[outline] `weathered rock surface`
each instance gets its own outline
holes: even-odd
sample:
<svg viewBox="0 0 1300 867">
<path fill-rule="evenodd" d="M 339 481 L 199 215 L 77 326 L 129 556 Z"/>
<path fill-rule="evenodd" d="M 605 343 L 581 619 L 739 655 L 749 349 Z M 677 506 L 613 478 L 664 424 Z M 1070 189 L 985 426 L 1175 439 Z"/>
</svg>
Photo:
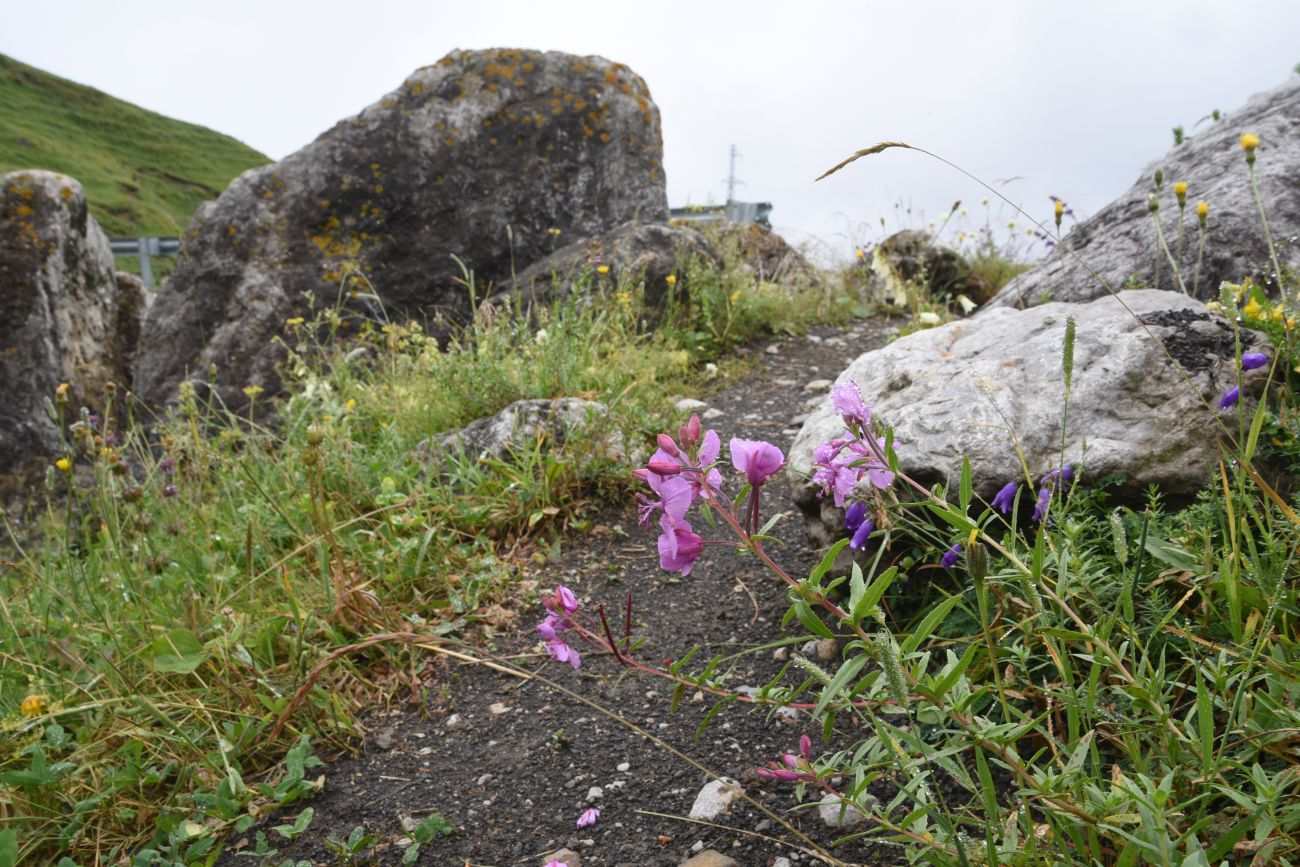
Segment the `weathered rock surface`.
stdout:
<svg viewBox="0 0 1300 867">
<path fill-rule="evenodd" d="M 1064 384 L 1061 362 L 1066 315 L 1074 315 L 1078 326 L 1064 458 L 1090 480 L 1120 473 L 1126 478 L 1117 495 L 1137 499 L 1148 485 L 1156 484 L 1169 496 L 1189 495 L 1200 489 L 1216 456 L 1216 416 L 1208 407 L 1236 381 L 1233 331 L 1229 321 L 1180 293 L 1133 289 L 1119 294 L 1136 319 L 1112 296 L 1084 304 L 1055 303 L 1023 310 L 999 308 L 975 318 L 912 334 L 853 360 L 836 382 L 856 381 L 878 420 L 893 427 L 901 470 L 923 484 L 958 481 L 963 455 L 971 461 L 975 492 L 988 499 L 1007 481 L 1025 477 L 1016 445 L 1035 477 L 1059 464 Z M 790 450 L 789 462 L 794 471 L 810 473 L 814 446 L 842 434 L 843 426 L 828 395 L 805 422 Z M 812 485 L 796 482 L 796 493 L 810 537 L 824 545 L 843 534 L 842 513 Z M 1247 351 L 1258 346 L 1254 332 L 1241 332 Z M 1155 336 L 1178 364 L 1170 363 Z"/>
<path fill-rule="evenodd" d="M 1281 86 L 1253 97 L 1246 105 L 1189 138 L 1147 166 L 1127 193 L 1069 232 L 1064 242 L 1117 291 L 1134 281 L 1140 286 L 1154 286 L 1157 241 L 1148 203 L 1157 168 L 1164 173 L 1159 212 L 1165 239 L 1176 256 L 1179 213 L 1172 185 L 1179 181 L 1189 182 L 1183 251 L 1180 266 L 1188 290 L 1203 298 L 1217 297 L 1221 280 L 1237 281 L 1246 275 L 1269 279 L 1273 270 L 1239 138 L 1244 132 L 1260 135 L 1255 171 L 1282 267 L 1300 268 L 1300 108 L 1300 78 L 1294 77 Z M 1058 252 L 1040 265 L 1008 283 L 988 307 L 1031 306 L 1047 298 L 1056 301 L 1087 301 L 1107 294 L 1106 289 L 1075 260 Z M 1209 203 L 1207 243 L 1198 282 L 1194 280 L 1197 246 L 1196 201 Z M 1159 289 L 1176 289 L 1171 266 L 1162 253 Z"/>
<path fill-rule="evenodd" d="M 561 298 L 576 283 L 586 279 L 589 288 L 611 291 L 617 287 L 644 283 L 644 306 L 651 311 L 661 308 L 671 293 L 683 298 L 689 288 L 685 265 L 693 256 L 717 269 L 722 261 L 700 232 L 694 229 L 658 224 L 627 223 L 599 236 L 566 245 L 531 265 L 518 275 L 509 288 L 488 299 L 496 306 L 513 296 L 518 307 L 549 303 L 558 291 Z M 609 268 L 605 273 L 597 270 L 602 266 Z M 668 284 L 671 275 L 676 285 Z"/>
<path fill-rule="evenodd" d="M 18 469 L 29 459 L 50 455 L 60 447 L 60 431 L 44 407 L 61 383 L 68 383 L 67 404 L 70 422 L 81 406 L 102 407 L 107 382 L 129 385 L 128 364 L 146 307 L 147 293 L 139 279 L 115 273 L 107 237 L 89 213 L 86 196 L 79 182 L 64 175 L 38 169 L 0 175 L 0 309 L 4 312 L 0 320 L 0 472 Z"/>
<path fill-rule="evenodd" d="M 742 788 L 734 779 L 724 778 L 712 780 L 703 786 L 696 798 L 689 813 L 689 818 L 698 820 L 711 821 L 726 813 L 741 796 Z"/>
<path fill-rule="evenodd" d="M 187 377 L 201 384 L 210 364 L 217 367 L 220 393 L 230 407 L 245 405 L 244 386 L 276 387 L 271 339 L 288 317 L 308 315 L 309 298 L 320 308 L 351 300 L 339 287 L 346 274 L 363 274 L 370 284 L 353 277 L 345 288 L 377 295 L 388 315 L 461 316 L 469 311 L 471 298 L 453 254 L 474 272 L 479 299 L 513 272 L 551 251 L 554 227 L 566 238 L 592 237 L 631 220 L 665 222 L 667 214 L 659 114 L 643 81 L 625 66 L 596 57 L 502 49 L 453 52 L 434 65 L 417 70 L 395 91 L 278 163 L 245 172 L 215 201 L 200 208 L 186 233 L 184 251 L 147 321 L 145 345 L 137 364 L 137 392 L 156 405 L 174 398 L 177 384 Z M 373 299 L 351 301 L 377 314 Z"/>
<path fill-rule="evenodd" d="M 682 862 L 678 867 L 739 867 L 739 863 L 733 859 L 713 849 L 706 849 Z"/>
<path fill-rule="evenodd" d="M 831 828 L 847 830 L 865 824 L 869 821 L 869 816 L 851 803 L 831 794 L 826 794 L 818 803 L 818 814 L 824 824 Z"/>
<path fill-rule="evenodd" d="M 792 246 L 780 235 L 767 227 L 756 224 L 727 222 L 716 226 L 719 245 L 735 244 L 742 260 L 752 271 L 756 279 L 794 288 L 810 286 L 820 280 L 820 274 L 801 252 Z"/>
<path fill-rule="evenodd" d="M 955 299 L 962 294 L 977 304 L 987 301 L 991 295 L 989 284 L 973 272 L 964 257 L 956 251 L 933 241 L 928 233 L 915 230 L 905 230 L 888 237 L 873 249 L 867 261 L 866 290 L 872 301 L 903 306 L 918 293 L 923 291 L 936 298 Z"/>
<path fill-rule="evenodd" d="M 561 444 L 570 436 L 607 416 L 608 410 L 604 404 L 579 398 L 518 400 L 494 415 L 476 420 L 458 431 L 446 434 L 438 439 L 442 454 L 451 454 L 462 448 L 469 457 L 486 457 L 500 460 L 507 458 L 514 447 L 527 444 L 540 437 L 546 437 L 550 442 Z M 627 456 L 621 434 L 615 430 L 605 431 L 596 446 L 610 459 L 626 460 Z"/>
</svg>

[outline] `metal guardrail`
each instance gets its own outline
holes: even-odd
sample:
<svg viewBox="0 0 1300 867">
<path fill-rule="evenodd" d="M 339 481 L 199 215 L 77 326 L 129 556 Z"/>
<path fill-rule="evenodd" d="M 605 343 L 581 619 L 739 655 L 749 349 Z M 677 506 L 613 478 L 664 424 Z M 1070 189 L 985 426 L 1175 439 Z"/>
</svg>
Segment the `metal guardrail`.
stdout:
<svg viewBox="0 0 1300 867">
<path fill-rule="evenodd" d="M 174 256 L 179 253 L 181 244 L 179 237 L 142 237 L 138 238 L 110 238 L 111 251 L 115 256 L 122 255 L 138 256 L 140 260 L 141 278 L 145 286 L 153 288 L 153 275 L 151 263 L 151 257 Z"/>
<path fill-rule="evenodd" d="M 774 206 L 769 202 L 742 202 L 733 200 L 721 205 L 688 206 L 670 209 L 670 219 L 685 222 L 709 222 L 725 220 L 734 222 L 749 223 L 770 227 L 768 218 Z"/>
</svg>

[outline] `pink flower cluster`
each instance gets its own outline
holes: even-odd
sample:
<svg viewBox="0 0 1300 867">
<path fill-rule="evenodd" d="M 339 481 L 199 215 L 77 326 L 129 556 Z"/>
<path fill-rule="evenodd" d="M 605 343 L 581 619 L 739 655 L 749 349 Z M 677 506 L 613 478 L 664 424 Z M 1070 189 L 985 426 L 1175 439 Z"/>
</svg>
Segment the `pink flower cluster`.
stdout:
<svg viewBox="0 0 1300 867">
<path fill-rule="evenodd" d="M 704 501 L 716 504 L 721 491 L 722 475 L 716 467 L 721 447 L 720 438 L 714 429 L 703 433 L 698 416 L 692 416 L 688 423 L 680 427 L 678 441 L 667 434 L 658 434 L 658 449 L 645 467 L 633 472 L 650 487 L 653 497 L 639 493 L 639 523 L 648 529 L 658 512 L 660 532 L 658 548 L 662 569 L 688 575 L 704 547 L 704 540 L 694 530 L 686 515 L 697 502 Z M 756 493 L 769 478 L 784 467 L 785 459 L 781 451 L 770 443 L 733 438 L 729 443 L 733 467 L 746 476 L 757 504 Z"/>
<path fill-rule="evenodd" d="M 812 770 L 811 759 L 811 739 L 805 734 L 800 736 L 800 757 L 788 753 L 783 755 L 780 762 L 769 762 L 768 767 L 755 769 L 755 775 L 770 779 L 788 782 L 804 782 L 816 780 L 816 773 Z"/>
<path fill-rule="evenodd" d="M 833 402 L 846 427 L 844 435 L 816 447 L 813 453 L 814 483 L 822 486 L 822 496 L 831 494 L 837 507 L 843 507 L 846 499 L 865 475 L 873 487 L 884 490 L 894 482 L 894 475 L 883 460 L 885 441 L 870 431 L 871 409 L 863 400 L 856 383 L 848 382 L 837 386 L 832 391 Z"/>
<path fill-rule="evenodd" d="M 546 641 L 547 652 L 559 662 L 567 662 L 576 670 L 580 667 L 581 661 L 578 651 L 568 644 L 562 636 L 564 632 L 574 628 L 573 616 L 581 606 L 571 589 L 559 584 L 554 594 L 543 594 L 542 602 L 548 613 L 542 622 L 537 625 L 536 630 Z"/>
</svg>

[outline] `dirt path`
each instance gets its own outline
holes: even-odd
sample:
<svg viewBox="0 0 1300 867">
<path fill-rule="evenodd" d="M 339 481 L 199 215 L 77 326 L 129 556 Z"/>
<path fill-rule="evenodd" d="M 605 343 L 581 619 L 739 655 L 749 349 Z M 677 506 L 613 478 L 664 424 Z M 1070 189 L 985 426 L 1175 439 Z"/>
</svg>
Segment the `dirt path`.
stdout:
<svg viewBox="0 0 1300 867">
<path fill-rule="evenodd" d="M 417 864 L 544 865 L 547 853 L 566 847 L 581 855 L 581 865 L 679 865 L 702 849 L 718 850 L 745 867 L 817 862 L 799 851 L 795 835 L 743 800 L 709 825 L 683 821 L 710 776 L 608 716 L 536 680 L 523 680 L 471 664 L 452 661 L 441 667 L 429 705 L 417 710 L 408 705 L 369 717 L 365 752 L 330 765 L 310 830 L 292 847 L 270 834 L 280 856 L 331 864 L 340 863 L 322 844 L 327 837 L 345 838 L 358 824 L 383 842 L 404 837 L 403 825 L 438 812 L 457 830 L 422 847 Z M 631 507 L 606 511 L 588 534 L 567 540 L 562 558 L 531 576 L 543 588 L 562 583 L 574 589 L 590 612 L 605 604 L 617 629 L 628 592 L 634 599 L 635 634 L 646 639 L 636 656 L 651 663 L 680 658 L 697 645 L 703 647 L 689 668 L 698 671 L 711 656 L 789 638 L 778 626 L 787 606 L 784 586 L 755 562 L 725 549 L 708 549 L 688 578 L 678 579 L 658 569 L 654 537 L 638 527 Z M 697 729 L 714 703 L 688 693 L 673 713 L 669 682 L 625 671 L 611 659 L 588 654 L 579 673 L 539 656 L 533 626 L 541 615 L 526 610 L 513 631 L 500 630 L 493 650 L 504 664 L 550 679 L 639 727 L 712 771 L 740 781 L 747 793 L 824 847 L 835 837 L 814 811 L 789 812 L 794 803 L 792 786 L 756 778 L 751 770 L 796 747 L 800 733 L 807 731 L 824 750 L 806 714 L 775 713 L 741 704 L 726 705 L 696 739 Z M 809 399 L 825 393 L 807 383 L 833 378 L 856 354 L 884 343 L 887 323 L 873 321 L 780 342 L 776 352 L 763 351 L 753 373 L 707 402 L 723 414 L 705 422 L 727 440 L 732 436 L 767 439 L 786 449 Z M 781 508 L 791 517 L 776 531 L 788 544 L 774 553 L 793 575 L 805 574 L 814 563 L 785 485 L 775 485 L 764 514 Z M 777 674 L 783 663 L 768 649 L 735 659 L 727 685 L 759 687 Z M 848 863 L 886 863 L 894 850 L 857 840 L 833 848 L 835 856 Z M 375 863 L 400 864 L 403 846 L 379 844 Z M 596 825 L 580 830 L 574 824 L 580 813 L 593 805 L 601 811 Z M 257 864 L 255 859 L 226 855 L 221 864 Z M 850 744 L 854 734 L 843 730 L 835 740 Z"/>
</svg>

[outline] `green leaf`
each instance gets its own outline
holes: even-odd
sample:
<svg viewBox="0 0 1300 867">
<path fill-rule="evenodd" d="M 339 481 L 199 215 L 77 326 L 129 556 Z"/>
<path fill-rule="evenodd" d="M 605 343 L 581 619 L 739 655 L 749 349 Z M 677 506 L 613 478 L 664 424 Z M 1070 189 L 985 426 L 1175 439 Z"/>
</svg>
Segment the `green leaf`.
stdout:
<svg viewBox="0 0 1300 867">
<path fill-rule="evenodd" d="M 856 625 L 869 613 L 878 606 L 885 593 L 897 575 L 897 567 L 891 567 L 878 576 L 866 589 L 859 601 L 852 607 L 851 614 L 852 623 Z"/>
<path fill-rule="evenodd" d="M 426 843 L 432 841 L 437 835 L 452 835 L 456 829 L 439 813 L 433 813 L 421 822 L 412 833 L 412 838 L 419 843 Z"/>
<path fill-rule="evenodd" d="M 1214 730 L 1213 705 L 1210 693 L 1198 669 L 1196 669 L 1196 685 L 1197 689 L 1196 706 L 1201 754 L 1202 774 L 1208 778 L 1212 776 L 1214 760 Z"/>
<path fill-rule="evenodd" d="M 959 501 L 962 512 L 968 512 L 973 493 L 972 473 L 969 458 L 963 457 L 959 491 Z"/>
<path fill-rule="evenodd" d="M 1243 455 L 1243 463 L 1249 464 L 1253 458 L 1256 452 L 1263 422 L 1267 413 L 1268 401 L 1260 400 L 1255 411 Z"/>
<path fill-rule="evenodd" d="M 850 681 L 855 678 L 868 660 L 867 654 L 860 653 L 844 663 L 835 674 L 829 684 L 823 689 L 822 694 L 812 713 L 814 718 L 820 716 L 828 704 L 837 696 L 844 692 Z"/>
<path fill-rule="evenodd" d="M 418 858 L 421 846 L 420 842 L 414 842 L 404 852 L 401 861 L 402 865 L 413 865 Z"/>
<path fill-rule="evenodd" d="M 794 600 L 793 606 L 797 619 L 809 631 L 823 638 L 834 638 L 834 633 L 823 623 L 803 600 Z"/>
<path fill-rule="evenodd" d="M 158 671 L 182 674 L 191 673 L 201 666 L 208 656 L 203 648 L 203 644 L 195 633 L 188 629 L 176 628 L 161 636 L 150 645 L 149 654 L 153 667 Z"/>
<path fill-rule="evenodd" d="M 15 867 L 18 860 L 19 849 L 16 831 L 11 828 L 0 833 L 0 867 Z"/>
<path fill-rule="evenodd" d="M 955 595 L 948 598 L 931 610 L 914 632 L 902 643 L 901 650 L 904 655 L 914 652 L 946 618 L 953 608 L 961 601 L 962 597 Z"/>
<path fill-rule="evenodd" d="M 820 562 L 811 572 L 807 581 L 808 584 L 816 586 L 832 567 L 836 558 L 850 540 L 846 539 L 840 539 L 830 547 Z"/>
</svg>

